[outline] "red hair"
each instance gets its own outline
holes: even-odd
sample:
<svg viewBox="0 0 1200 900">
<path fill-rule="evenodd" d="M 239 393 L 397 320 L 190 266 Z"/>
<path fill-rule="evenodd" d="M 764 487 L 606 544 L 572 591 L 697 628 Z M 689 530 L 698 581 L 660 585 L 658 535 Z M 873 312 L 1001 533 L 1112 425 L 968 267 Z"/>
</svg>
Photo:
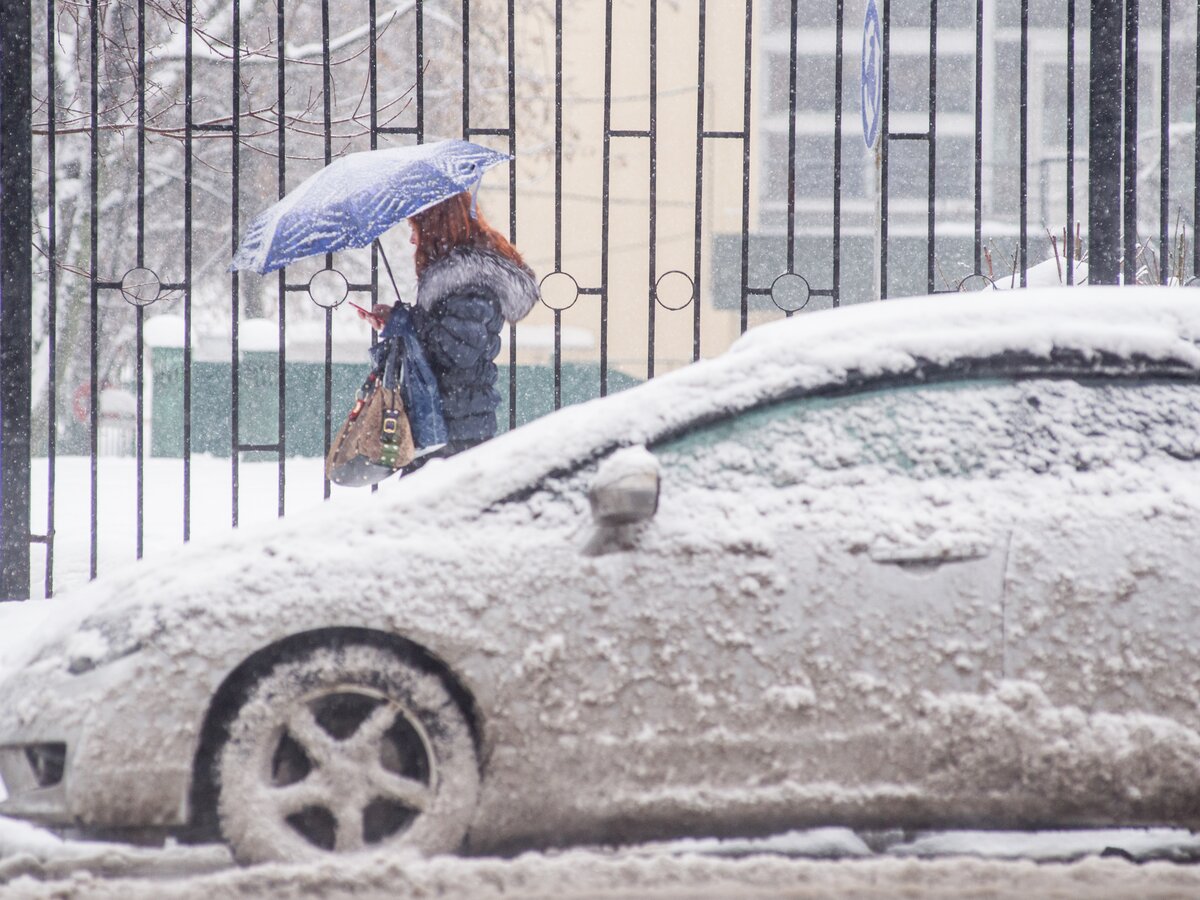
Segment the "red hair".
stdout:
<svg viewBox="0 0 1200 900">
<path fill-rule="evenodd" d="M 491 251 L 529 271 L 520 254 L 506 238 L 490 226 L 477 206 L 473 218 L 471 214 L 472 196 L 468 191 L 453 196 L 409 218 L 410 225 L 416 230 L 418 240 L 414 256 L 416 273 L 419 277 L 427 266 L 447 255 L 453 248 L 464 245 Z"/>
</svg>

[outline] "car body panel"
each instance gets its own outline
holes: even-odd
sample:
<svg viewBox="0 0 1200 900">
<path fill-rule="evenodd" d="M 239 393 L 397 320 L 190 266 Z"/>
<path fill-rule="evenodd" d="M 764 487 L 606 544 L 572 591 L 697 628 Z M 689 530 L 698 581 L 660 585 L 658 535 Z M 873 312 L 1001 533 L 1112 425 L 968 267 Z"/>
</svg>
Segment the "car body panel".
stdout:
<svg viewBox="0 0 1200 900">
<path fill-rule="evenodd" d="M 1101 723 L 1087 719 L 1109 681 L 1075 692 L 1046 678 L 1059 636 L 1022 646 L 1015 637 L 1036 632 L 1046 601 L 1032 575 L 1052 548 L 1039 546 L 1037 513 L 1047 507 L 1027 481 L 985 471 L 958 478 L 954 431 L 920 450 L 929 472 L 888 480 L 890 428 L 904 434 L 905 421 L 854 411 L 865 390 L 900 399 L 930 380 L 1050 374 L 1168 372 L 1194 383 L 1200 368 L 1200 307 L 1161 291 L 1083 292 L 1070 303 L 1038 294 L 987 301 L 923 300 L 814 316 L 748 336 L 728 354 L 611 398 L 563 411 L 340 507 L 186 550 L 175 561 L 131 567 L 61 600 L 66 614 L 7 681 L 0 699 L 0 747 L 59 740 L 68 743 L 67 781 L 61 797 L 42 792 L 42 820 L 71 825 L 170 826 L 186 823 L 193 762 L 214 694 L 248 658 L 298 633 L 329 628 L 364 628 L 401 636 L 443 663 L 473 700 L 479 716 L 483 777 L 471 848 L 671 833 L 717 833 L 834 822 L 856 825 L 1184 823 L 1196 810 L 1162 793 L 1171 779 L 1200 785 L 1193 675 L 1160 679 L 1173 719 L 1157 713 L 1158 685 L 1148 685 L 1148 713 L 1131 701 Z M 586 491 L 599 464 L 620 447 L 645 443 L 664 468 L 659 510 L 646 522 L 601 530 L 591 518 Z M 1072 726 L 1129 736 L 1146 727 L 1170 746 L 1164 770 L 1132 769 L 1120 785 L 1094 780 L 1097 756 L 1070 745 Z M 819 431 L 788 432 L 786 452 L 772 455 L 721 432 L 730 422 L 766 422 L 787 404 L 799 404 Z M 1165 540 L 1152 525 L 1139 543 L 1182 554 L 1200 502 L 1178 490 Z M 1150 631 L 1134 640 L 1139 656 L 1156 661 L 1156 646 L 1186 658 L 1184 630 L 1158 645 Z M 1079 531 L 1061 531 L 1062 553 L 1122 558 L 1115 545 L 1088 548 Z M 865 434 L 869 456 L 861 467 L 843 465 L 842 447 Z M 32 816 L 32 793 L 10 799 L 0 811 Z M 1188 615 L 1196 598 L 1172 592 L 1174 622 Z M 855 421 L 888 425 L 851 434 L 828 431 Z M 1060 667 L 1083 666 L 1090 651 L 1082 648 Z M 1086 792 L 1095 802 L 1064 806 L 1061 799 Z M 1105 627 L 1136 624 L 1105 615 Z M 744 487 L 765 484 L 748 504 Z M 1098 584 L 1121 581 L 1097 569 Z"/>
</svg>

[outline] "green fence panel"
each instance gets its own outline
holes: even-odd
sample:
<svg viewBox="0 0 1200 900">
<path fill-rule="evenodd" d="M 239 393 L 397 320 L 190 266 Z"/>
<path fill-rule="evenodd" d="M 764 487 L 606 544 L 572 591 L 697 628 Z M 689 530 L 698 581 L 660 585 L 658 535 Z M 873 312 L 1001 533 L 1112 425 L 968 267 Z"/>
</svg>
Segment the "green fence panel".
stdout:
<svg viewBox="0 0 1200 900">
<path fill-rule="evenodd" d="M 231 449 L 231 368 L 228 362 L 192 362 L 191 453 L 228 457 Z M 319 363 L 297 362 L 286 364 L 285 423 L 285 447 L 287 456 L 319 457 L 324 454 L 324 365 Z M 244 353 L 239 369 L 239 431 L 242 444 L 272 444 L 276 442 L 278 413 L 278 362 L 275 353 Z M 151 456 L 180 458 L 183 452 L 183 356 L 181 348 L 154 348 L 153 357 Z M 518 366 L 517 371 L 517 425 L 524 424 L 554 411 L 554 369 L 550 366 Z M 368 370 L 361 364 L 333 364 L 332 369 L 332 430 L 340 427 Z M 561 375 L 561 399 L 564 406 L 599 397 L 599 367 L 593 364 L 563 363 Z M 498 389 L 501 397 L 497 415 L 499 431 L 506 431 L 509 423 L 508 366 L 499 366 Z M 609 372 L 608 385 L 610 394 L 637 384 L 639 380 L 618 372 Z M 274 458 L 274 453 L 246 453 L 247 460 Z"/>
</svg>

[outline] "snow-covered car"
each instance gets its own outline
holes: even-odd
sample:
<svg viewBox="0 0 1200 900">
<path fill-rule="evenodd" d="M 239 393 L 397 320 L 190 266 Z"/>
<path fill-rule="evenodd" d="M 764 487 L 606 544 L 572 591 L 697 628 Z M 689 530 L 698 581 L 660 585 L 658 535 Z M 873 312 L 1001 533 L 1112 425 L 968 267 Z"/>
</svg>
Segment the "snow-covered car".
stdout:
<svg viewBox="0 0 1200 900">
<path fill-rule="evenodd" d="M 680 834 L 722 835 L 835 823 L 858 827 L 1200 825 L 1200 294 L 1184 289 L 1082 289 L 885 302 L 802 317 L 752 330 L 727 353 L 608 398 L 567 409 L 347 503 L 112 574 L 61 600 L 62 619 L 35 641 L 0 689 L 0 772 L 9 795 L 0 813 L 58 826 L 227 840 L 241 860 L 297 859 L 368 848 L 475 851 Z"/>
</svg>

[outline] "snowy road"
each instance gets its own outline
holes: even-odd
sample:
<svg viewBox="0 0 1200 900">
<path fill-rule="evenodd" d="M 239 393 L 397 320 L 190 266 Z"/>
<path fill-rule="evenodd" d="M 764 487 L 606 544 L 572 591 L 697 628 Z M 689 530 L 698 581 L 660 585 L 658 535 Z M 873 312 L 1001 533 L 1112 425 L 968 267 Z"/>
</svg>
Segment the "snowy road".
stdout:
<svg viewBox="0 0 1200 900">
<path fill-rule="evenodd" d="M 64 842 L 30 826 L 0 818 L 0 897 L 34 900 L 147 900 L 161 898 L 321 897 L 560 898 L 801 898 L 837 895 L 843 897 L 1194 897 L 1200 894 L 1200 866 L 1187 863 L 1200 858 L 1200 837 L 1174 829 L 1010 834 L 963 832 L 926 835 L 913 840 L 872 836 L 873 851 L 853 832 L 834 828 L 792 833 L 754 841 L 687 841 L 611 850 L 590 849 L 524 854 L 513 859 L 443 857 L 425 860 L 393 854 L 313 865 L 235 868 L 223 848 L 209 846 L 150 849 L 86 842 Z"/>
<path fill-rule="evenodd" d="M 166 898 L 324 897 L 552 898 L 604 898 L 761 897 L 765 898 L 850 897 L 1114 897 L 1194 897 L 1200 894 L 1200 869 L 1169 863 L 1137 864 L 1115 859 L 1091 859 L 1067 865 L 978 859 L 813 861 L 764 856 L 733 860 L 698 857 L 618 857 L 578 851 L 554 856 L 528 855 L 512 860 L 437 860 L 414 862 L 378 859 L 352 864 L 293 867 L 268 866 L 193 877 L 107 879 L 83 873 L 46 882 L 25 876 L 0 886 L 4 898 L 131 900 Z"/>
</svg>

